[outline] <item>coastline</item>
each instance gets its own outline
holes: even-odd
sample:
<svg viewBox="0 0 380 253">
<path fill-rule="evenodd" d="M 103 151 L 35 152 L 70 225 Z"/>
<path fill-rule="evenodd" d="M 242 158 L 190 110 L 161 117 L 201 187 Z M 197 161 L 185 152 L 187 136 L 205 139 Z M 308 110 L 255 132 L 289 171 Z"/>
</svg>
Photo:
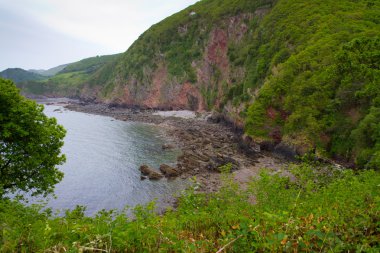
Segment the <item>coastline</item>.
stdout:
<svg viewBox="0 0 380 253">
<path fill-rule="evenodd" d="M 196 177 L 196 179 L 199 184 L 199 191 L 208 193 L 217 191 L 222 184 L 220 176 L 220 166 L 224 165 L 228 163 L 232 164 L 232 173 L 235 180 L 241 187 L 246 187 L 252 177 L 257 176 L 261 168 L 266 168 L 276 171 L 280 171 L 288 161 L 268 152 L 260 151 L 256 151 L 251 148 L 244 145 L 241 135 L 235 131 L 232 127 L 219 123 L 212 122 L 210 113 L 196 114 L 192 117 L 188 117 L 188 112 L 186 117 L 174 117 L 167 113 L 159 113 L 155 110 L 141 110 L 137 108 L 127 108 L 111 106 L 104 104 L 87 103 L 70 101 L 63 106 L 69 110 L 86 113 L 108 116 L 118 120 L 127 121 L 133 121 L 154 124 L 163 127 L 166 132 L 168 140 L 168 147 L 162 148 L 170 148 L 170 145 L 174 145 L 181 150 L 182 154 L 177 159 L 177 165 L 174 169 L 178 172 L 178 177 L 185 179 Z"/>
</svg>

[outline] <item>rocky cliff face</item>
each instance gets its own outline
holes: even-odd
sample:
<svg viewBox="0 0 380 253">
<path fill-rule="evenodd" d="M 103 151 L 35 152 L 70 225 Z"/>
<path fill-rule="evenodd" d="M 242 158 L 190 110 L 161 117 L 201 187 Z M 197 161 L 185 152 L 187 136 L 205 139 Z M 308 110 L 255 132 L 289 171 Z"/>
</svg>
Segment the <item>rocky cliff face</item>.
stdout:
<svg viewBox="0 0 380 253">
<path fill-rule="evenodd" d="M 378 134 L 380 127 L 379 54 L 380 46 L 379 25 L 380 2 L 343 0 L 291 0 L 203 0 L 153 26 L 140 36 L 126 52 L 90 75 L 80 72 L 70 75 L 76 81 L 65 84 L 67 75 L 56 81 L 62 85 L 61 94 L 73 94 L 89 100 L 134 107 L 165 109 L 188 109 L 196 111 L 213 110 L 220 112 L 220 117 L 243 129 L 249 142 L 254 141 L 272 149 L 282 149 L 290 146 L 295 153 L 312 152 L 329 156 L 350 163 L 380 168 L 380 138 Z M 50 91 L 44 86 L 40 90 Z"/>
<path fill-rule="evenodd" d="M 96 99 L 103 102 L 162 109 L 216 110 L 221 112 L 221 116 L 242 129 L 257 142 L 265 143 L 274 148 L 289 146 L 299 153 L 314 152 L 320 154 L 328 153 L 333 157 L 360 164 L 378 164 L 380 153 L 378 146 L 379 139 L 373 126 L 380 124 L 377 119 L 379 95 L 378 88 L 379 73 L 377 65 L 379 45 L 376 35 L 379 28 L 378 19 L 380 5 L 363 1 L 303 0 L 288 1 L 284 0 L 238 0 L 234 1 L 204 0 L 166 19 L 147 30 L 127 51 L 111 71 L 100 71 L 96 74 L 101 78 L 95 77 L 87 84 L 92 87 L 100 87 L 95 95 Z M 356 122 L 349 121 L 345 112 L 354 108 L 361 112 Z"/>
<path fill-rule="evenodd" d="M 269 11 L 271 6 L 266 3 L 271 1 L 257 1 L 260 6 L 250 4 L 251 8 L 236 14 L 231 6 L 231 10 L 227 9 L 226 13 L 211 20 L 204 11 L 198 11 L 203 4 L 194 5 L 154 26 L 139 38 L 124 55 L 104 85 L 94 78 L 87 87 L 93 87 L 81 90 L 82 96 L 88 96 L 91 89 L 91 95 L 101 102 L 146 108 L 171 109 L 187 109 L 197 111 L 202 111 L 214 109 L 221 109 L 224 105 L 223 98 L 230 88 L 243 80 L 246 74 L 245 68 L 230 63 L 229 48 L 240 46 L 252 36 L 255 28 Z M 230 106 L 225 109 L 231 114 L 237 115 L 242 108 Z"/>
</svg>

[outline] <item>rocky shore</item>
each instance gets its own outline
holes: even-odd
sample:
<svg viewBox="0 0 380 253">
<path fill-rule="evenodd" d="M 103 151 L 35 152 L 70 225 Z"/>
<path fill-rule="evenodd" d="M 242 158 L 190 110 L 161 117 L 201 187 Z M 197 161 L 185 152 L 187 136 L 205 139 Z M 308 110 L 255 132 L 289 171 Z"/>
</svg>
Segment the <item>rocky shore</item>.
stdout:
<svg viewBox="0 0 380 253">
<path fill-rule="evenodd" d="M 275 170 L 280 170 L 285 163 L 285 161 L 271 154 L 256 150 L 251 145 L 247 145 L 243 139 L 240 133 L 236 132 L 232 127 L 216 122 L 210 113 L 198 114 L 192 118 L 186 117 L 186 118 L 166 116 L 162 116 L 158 114 L 153 110 L 144 110 L 118 107 L 101 104 L 83 103 L 70 103 L 64 107 L 70 110 L 101 115 L 110 116 L 116 119 L 126 121 L 135 121 L 160 125 L 166 130 L 168 138 L 167 144 L 163 145 L 162 149 L 167 149 L 177 147 L 183 152 L 177 159 L 177 165 L 173 167 L 164 164 L 159 167 L 160 171 L 143 165 L 139 168 L 142 173 L 142 179 L 148 178 L 154 180 L 158 180 L 163 177 L 180 177 L 184 179 L 193 177 L 195 176 L 200 184 L 200 191 L 210 192 L 218 190 L 221 184 L 220 179 L 222 165 L 231 164 L 231 172 L 238 183 L 244 187 L 249 181 L 251 177 L 255 176 L 261 168 L 269 168 Z"/>
</svg>

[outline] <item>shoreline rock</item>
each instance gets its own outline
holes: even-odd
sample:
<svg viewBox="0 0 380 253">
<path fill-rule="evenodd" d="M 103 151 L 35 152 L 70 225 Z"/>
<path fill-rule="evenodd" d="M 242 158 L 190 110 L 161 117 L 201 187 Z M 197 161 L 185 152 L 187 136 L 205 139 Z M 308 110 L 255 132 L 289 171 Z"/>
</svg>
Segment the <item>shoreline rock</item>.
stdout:
<svg viewBox="0 0 380 253">
<path fill-rule="evenodd" d="M 92 103 L 71 103 L 65 106 L 69 110 L 112 117 L 118 120 L 138 122 L 153 124 L 163 127 L 166 133 L 167 141 L 162 147 L 163 153 L 166 149 L 177 148 L 181 150 L 182 154 L 177 157 L 177 165 L 170 170 L 165 166 L 164 172 L 161 169 L 162 174 L 152 169 L 151 170 L 160 174 L 153 178 L 171 177 L 179 177 L 183 179 L 191 178 L 195 176 L 202 186 L 200 191 L 209 192 L 213 192 L 218 190 L 221 186 L 220 173 L 220 166 L 230 163 L 232 164 L 232 172 L 237 173 L 244 170 L 258 171 L 257 166 L 262 166 L 262 164 L 269 164 L 273 169 L 277 169 L 286 161 L 273 157 L 272 153 L 267 153 L 251 143 L 248 145 L 244 144 L 242 132 L 233 127 L 231 124 L 225 124 L 219 117 L 219 120 L 210 119 L 209 113 L 202 114 L 195 118 L 191 118 L 163 117 L 155 114 L 155 110 L 150 109 L 130 108 Z M 276 163 L 267 163 L 257 162 L 263 160 L 273 161 L 271 160 L 276 159 Z M 149 179 L 154 180 L 158 179 L 152 179 L 147 175 Z"/>
<path fill-rule="evenodd" d="M 139 169 L 143 175 L 141 178 L 143 181 L 143 176 L 144 176 L 148 177 L 150 181 L 151 180 L 158 180 L 162 178 L 163 178 L 163 176 L 162 174 L 158 172 L 146 165 L 141 165 Z"/>
<path fill-rule="evenodd" d="M 175 177 L 179 176 L 179 174 L 177 170 L 177 169 L 174 168 L 170 166 L 165 164 L 161 164 L 159 168 L 159 169 L 164 176 L 167 177 Z"/>
</svg>

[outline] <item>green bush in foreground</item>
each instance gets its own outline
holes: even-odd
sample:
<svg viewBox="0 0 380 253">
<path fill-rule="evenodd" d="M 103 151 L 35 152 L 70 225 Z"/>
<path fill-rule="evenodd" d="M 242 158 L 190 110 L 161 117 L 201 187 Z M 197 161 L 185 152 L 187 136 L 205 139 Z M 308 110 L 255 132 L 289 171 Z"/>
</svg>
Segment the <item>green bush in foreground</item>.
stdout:
<svg viewBox="0 0 380 253">
<path fill-rule="evenodd" d="M 128 218 L 125 213 L 110 211 L 99 212 L 95 217 L 85 217 L 81 206 L 72 211 L 67 211 L 64 217 L 55 217 L 35 206 L 26 207 L 14 201 L 2 200 L 0 206 L 0 252 L 7 252 L 215 252 L 221 249 L 230 252 L 258 252 L 279 251 L 294 252 L 298 251 L 315 252 L 378 252 L 380 248 L 379 240 L 380 232 L 380 173 L 373 171 L 355 172 L 351 170 L 312 169 L 310 165 L 305 164 L 292 167 L 296 181 L 263 170 L 260 178 L 253 181 L 248 190 L 240 190 L 229 178 L 220 192 L 210 195 L 196 193 L 191 189 L 180 199 L 178 208 L 167 212 L 161 216 L 155 214 L 153 204 L 143 207 L 139 206 L 134 209 L 134 219 Z"/>
</svg>

